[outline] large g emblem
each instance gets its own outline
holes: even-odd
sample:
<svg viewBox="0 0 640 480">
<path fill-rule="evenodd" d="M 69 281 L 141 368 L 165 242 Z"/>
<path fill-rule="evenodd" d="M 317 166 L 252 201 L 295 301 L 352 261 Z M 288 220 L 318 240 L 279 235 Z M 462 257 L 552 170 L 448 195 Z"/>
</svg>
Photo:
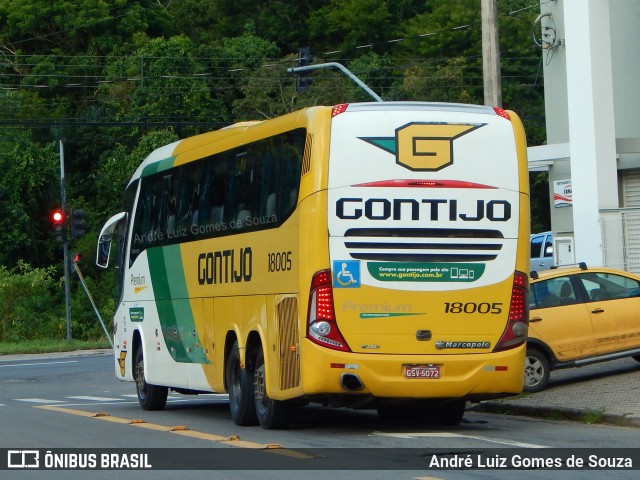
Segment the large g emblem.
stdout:
<svg viewBox="0 0 640 480">
<path fill-rule="evenodd" d="M 479 125 L 415 123 L 411 123 L 396 129 L 396 142 L 397 146 L 396 159 L 398 164 L 415 171 L 434 171 L 439 170 L 453 163 L 453 140 L 477 128 Z"/>
</svg>

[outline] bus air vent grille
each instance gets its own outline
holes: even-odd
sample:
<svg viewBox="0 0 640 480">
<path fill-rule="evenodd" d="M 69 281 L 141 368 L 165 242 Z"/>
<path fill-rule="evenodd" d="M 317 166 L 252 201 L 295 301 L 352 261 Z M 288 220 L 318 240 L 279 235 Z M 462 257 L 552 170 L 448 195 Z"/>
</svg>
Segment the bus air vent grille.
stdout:
<svg viewBox="0 0 640 480">
<path fill-rule="evenodd" d="M 280 363 L 280 389 L 285 390 L 299 386 L 300 382 L 300 362 L 298 352 L 298 323 L 297 300 L 294 296 L 283 299 L 277 306 L 278 328 Z"/>
<path fill-rule="evenodd" d="M 302 161 L 301 172 L 301 177 L 302 177 L 309 173 L 311 169 L 311 154 L 313 141 L 313 137 L 310 133 L 306 136 L 305 147 Z"/>
<path fill-rule="evenodd" d="M 467 262 L 495 260 L 503 246 L 503 236 L 500 231 L 481 229 L 476 230 L 464 229 L 423 228 L 357 228 L 346 230 L 345 235 L 345 245 L 353 259 L 363 260 L 411 262 Z"/>
</svg>

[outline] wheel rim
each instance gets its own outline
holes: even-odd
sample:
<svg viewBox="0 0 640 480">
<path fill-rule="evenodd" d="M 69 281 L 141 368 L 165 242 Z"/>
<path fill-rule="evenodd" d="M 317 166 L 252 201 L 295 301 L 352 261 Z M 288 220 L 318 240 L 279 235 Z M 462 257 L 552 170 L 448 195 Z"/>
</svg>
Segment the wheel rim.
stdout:
<svg viewBox="0 0 640 480">
<path fill-rule="evenodd" d="M 235 362 L 232 369 L 232 374 L 230 394 L 230 400 L 235 404 L 233 405 L 238 409 L 241 401 L 241 392 L 240 373 L 240 369 L 239 362 Z"/>
<path fill-rule="evenodd" d="M 145 379 L 143 363 L 142 358 L 136 366 L 136 386 L 139 398 L 143 400 L 146 398 L 146 383 Z"/>
<path fill-rule="evenodd" d="M 538 385 L 542 380 L 544 376 L 544 367 L 541 361 L 534 357 L 527 357 L 526 361 L 527 361 L 525 369 L 525 382 L 526 386 L 533 387 Z"/>
<path fill-rule="evenodd" d="M 268 398 L 266 394 L 265 378 L 264 371 L 264 362 L 256 369 L 254 376 L 254 394 L 257 408 L 259 409 L 261 414 L 265 412 L 268 408 Z"/>
</svg>

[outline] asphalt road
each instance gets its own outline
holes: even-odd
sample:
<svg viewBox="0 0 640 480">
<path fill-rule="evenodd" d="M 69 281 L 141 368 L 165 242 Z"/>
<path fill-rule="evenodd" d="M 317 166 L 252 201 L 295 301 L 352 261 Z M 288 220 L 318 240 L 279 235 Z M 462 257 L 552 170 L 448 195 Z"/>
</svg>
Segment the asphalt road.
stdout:
<svg viewBox="0 0 640 480">
<path fill-rule="evenodd" d="M 102 453 L 114 448 L 130 452 L 150 451 L 157 466 L 168 460 L 176 465 L 214 460 L 214 475 L 206 464 L 188 472 L 188 478 L 253 478 L 285 480 L 289 478 L 327 478 L 324 469 L 347 471 L 349 478 L 452 478 L 513 478 L 517 474 L 513 470 L 488 469 L 486 462 L 482 468 L 441 470 L 426 467 L 435 455 L 443 451 L 473 455 L 497 455 L 510 460 L 513 454 L 529 456 L 534 452 L 557 455 L 601 452 L 608 456 L 612 451 L 599 449 L 604 446 L 633 454 L 640 452 L 640 430 L 635 429 L 469 412 L 460 426 L 447 429 L 427 429 L 409 425 L 391 425 L 380 421 L 375 413 L 310 406 L 297 410 L 289 430 L 268 431 L 255 427 L 238 427 L 230 420 L 226 395 L 210 395 L 194 397 L 172 394 L 165 411 L 145 412 L 138 407 L 133 384 L 115 381 L 111 355 L 82 356 L 0 358 L 0 417 L 3 423 L 0 433 L 0 449 L 55 451 L 62 448 L 93 449 Z M 122 476 L 122 471 L 43 471 L 17 472 L 0 472 L 2 478 L 112 478 Z M 602 478 L 602 471 L 528 469 L 516 472 L 522 479 L 547 478 Z M 127 471 L 126 478 L 184 478 L 186 472 L 171 470 L 154 470 L 145 472 Z M 637 478 L 638 470 L 607 470 L 607 478 L 624 479 Z M 261 470 L 232 470 L 228 468 L 257 468 Z M 281 464 L 282 458 L 296 465 Z"/>
</svg>

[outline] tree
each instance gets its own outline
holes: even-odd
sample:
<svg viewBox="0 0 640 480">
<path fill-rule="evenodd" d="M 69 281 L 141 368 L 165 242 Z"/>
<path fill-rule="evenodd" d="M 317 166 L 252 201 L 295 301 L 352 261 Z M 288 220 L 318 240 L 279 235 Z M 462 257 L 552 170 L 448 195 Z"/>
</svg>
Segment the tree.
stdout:
<svg viewBox="0 0 640 480">
<path fill-rule="evenodd" d="M 50 223 L 49 214 L 53 209 L 60 206 L 60 196 L 58 159 L 53 142 L 43 145 L 33 142 L 28 132 L 18 130 L 5 133 L 5 139 L 0 150 L 0 169 L 4 172 L 0 179 L 0 245 L 0 265 L 15 266 L 20 259 L 28 259 L 34 266 L 46 266 L 56 262 L 55 253 L 56 246 L 52 241 L 52 228 Z"/>
</svg>

